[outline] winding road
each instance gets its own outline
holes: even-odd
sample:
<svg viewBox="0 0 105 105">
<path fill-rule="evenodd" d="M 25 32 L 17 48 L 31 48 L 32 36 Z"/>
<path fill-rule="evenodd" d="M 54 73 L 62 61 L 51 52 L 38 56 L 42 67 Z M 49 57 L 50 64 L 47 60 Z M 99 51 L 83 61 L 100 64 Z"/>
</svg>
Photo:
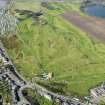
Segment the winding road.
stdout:
<svg viewBox="0 0 105 105">
<path fill-rule="evenodd" d="M 9 57 L 1 41 L 0 43 L 0 57 L 2 60 L 4 64 L 3 65 L 1 68 L 0 73 L 0 79 L 3 79 L 7 81 L 11 84 L 12 90 L 12 95 L 14 103 L 14 105 L 32 105 L 31 103 L 27 101 L 25 97 L 23 96 L 22 91 L 26 88 L 30 88 L 34 90 L 39 94 L 42 96 L 43 96 L 48 99 L 54 101 L 58 101 L 58 99 L 61 104 L 62 105 L 85 105 L 85 104 L 76 99 L 69 97 L 57 94 L 50 91 L 49 91 L 43 87 L 35 83 L 33 84 L 27 81 L 17 72 L 16 68 Z"/>
</svg>

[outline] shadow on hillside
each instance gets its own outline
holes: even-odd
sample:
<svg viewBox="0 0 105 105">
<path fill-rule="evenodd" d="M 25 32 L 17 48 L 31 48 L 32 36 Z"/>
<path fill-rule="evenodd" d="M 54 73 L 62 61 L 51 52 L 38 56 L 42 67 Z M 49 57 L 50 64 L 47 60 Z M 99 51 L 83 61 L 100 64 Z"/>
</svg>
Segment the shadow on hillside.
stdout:
<svg viewBox="0 0 105 105">
<path fill-rule="evenodd" d="M 36 19 L 43 15 L 42 11 L 36 12 L 35 12 L 28 10 L 22 10 L 16 9 L 15 12 L 18 13 L 21 17 L 22 15 L 22 18 L 18 17 L 19 22 L 20 21 L 23 21 L 29 18 L 35 18 Z"/>
</svg>

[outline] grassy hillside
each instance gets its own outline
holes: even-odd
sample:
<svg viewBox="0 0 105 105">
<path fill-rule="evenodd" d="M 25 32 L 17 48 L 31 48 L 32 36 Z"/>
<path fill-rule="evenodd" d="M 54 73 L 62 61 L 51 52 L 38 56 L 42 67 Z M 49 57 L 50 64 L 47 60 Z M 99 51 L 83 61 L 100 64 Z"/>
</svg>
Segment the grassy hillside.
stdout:
<svg viewBox="0 0 105 105">
<path fill-rule="evenodd" d="M 90 88 L 95 86 L 100 83 L 100 82 L 105 81 L 105 58 L 104 60 L 105 54 L 105 45 L 104 45 L 98 41 L 94 40 L 96 39 L 89 38 L 87 34 L 83 32 L 79 29 L 71 24 L 67 21 L 61 18 L 58 14 L 68 10 L 78 10 L 79 6 L 78 4 L 78 8 L 76 5 L 72 4 L 53 3 L 52 5 L 57 8 L 54 10 L 48 10 L 44 8 L 44 14 L 41 18 L 41 23 L 34 18 L 28 18 L 23 21 L 20 22 L 19 26 L 19 30 L 18 37 L 5 40 L 5 44 L 8 49 L 8 51 L 21 74 L 25 76 L 26 78 L 31 80 L 35 75 L 36 74 L 41 74 L 44 72 L 52 72 L 54 73 L 54 77 L 52 81 L 54 81 L 61 82 L 65 80 L 68 84 L 68 90 L 66 90 L 66 94 L 67 92 L 68 91 L 77 94 L 79 94 L 79 96 L 87 95 Z M 32 4 L 27 7 L 25 3 L 24 2 L 24 7 L 21 3 L 19 8 L 22 7 L 22 8 L 29 9 L 29 7 L 32 9 L 38 7 L 38 5 Z M 59 8 L 61 9 L 56 9 Z"/>
</svg>

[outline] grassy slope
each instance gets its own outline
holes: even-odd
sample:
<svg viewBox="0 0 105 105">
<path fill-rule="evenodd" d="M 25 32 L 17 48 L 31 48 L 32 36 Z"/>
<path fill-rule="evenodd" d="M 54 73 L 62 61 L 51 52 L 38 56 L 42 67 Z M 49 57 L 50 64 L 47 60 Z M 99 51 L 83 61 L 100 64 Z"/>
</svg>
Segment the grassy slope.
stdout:
<svg viewBox="0 0 105 105">
<path fill-rule="evenodd" d="M 104 56 L 105 58 L 105 46 L 101 43 L 95 41 L 90 38 L 83 32 L 69 23 L 65 20 L 58 16 L 54 17 L 51 16 L 65 11 L 61 9 L 58 13 L 58 10 L 50 10 L 44 17 L 48 22 L 49 24 L 43 26 L 37 25 L 39 24 L 33 25 L 32 25 L 34 21 L 35 20 L 29 19 L 26 20 L 21 23 L 20 28 L 21 33 L 19 35 L 19 42 L 18 40 L 19 46 L 18 44 L 19 49 L 17 48 L 9 49 L 9 52 L 12 58 L 18 67 L 19 67 L 20 71 L 25 77 L 30 78 L 34 77 L 34 74 L 39 73 L 43 73 L 43 69 L 47 72 L 54 72 L 55 77 L 53 81 L 60 81 L 65 80 L 67 81 L 69 85 L 69 89 L 68 90 L 78 94 L 81 95 L 87 95 L 88 93 L 89 88 L 90 88 L 105 80 L 105 64 L 104 66 L 105 61 Z M 55 6 L 66 9 L 65 8 L 70 10 L 72 5 L 72 9 L 76 7 L 75 6 L 71 4 L 52 4 Z M 17 42 L 13 42 L 12 41 L 12 46 L 13 44 Z"/>
</svg>

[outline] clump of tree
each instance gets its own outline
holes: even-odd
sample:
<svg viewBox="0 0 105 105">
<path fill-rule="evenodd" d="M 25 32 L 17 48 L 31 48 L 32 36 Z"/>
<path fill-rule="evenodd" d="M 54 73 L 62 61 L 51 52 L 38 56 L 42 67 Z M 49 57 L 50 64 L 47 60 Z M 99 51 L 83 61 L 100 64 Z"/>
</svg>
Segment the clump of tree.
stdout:
<svg viewBox="0 0 105 105">
<path fill-rule="evenodd" d="M 105 105 L 105 102 L 101 101 L 99 105 Z"/>
<path fill-rule="evenodd" d="M 61 104 L 57 104 L 59 103 L 54 100 L 51 100 L 53 101 L 46 99 L 43 95 L 42 97 L 39 93 L 38 94 L 36 90 L 33 90 L 29 88 L 27 88 L 23 90 L 23 94 L 29 102 L 30 100 L 31 102 L 31 104 L 34 105 L 59 105 Z"/>
<path fill-rule="evenodd" d="M 41 6 L 50 10 L 54 10 L 55 8 L 52 6 L 51 6 L 49 2 L 43 2 L 42 1 Z"/>
<path fill-rule="evenodd" d="M 38 99 L 39 98 L 35 92 L 34 90 L 27 88 L 23 90 L 22 93 L 27 100 L 33 105 L 40 105 L 40 103 Z"/>
<path fill-rule="evenodd" d="M 11 87 L 8 82 L 4 80 L 0 80 L 0 95 L 3 96 L 3 100 L 7 101 L 5 102 L 8 103 L 12 103 L 11 91 Z"/>
<path fill-rule="evenodd" d="M 25 19 L 32 17 L 34 18 L 39 17 L 43 15 L 43 12 L 41 11 L 36 12 L 29 10 L 22 10 L 16 9 L 15 12 L 22 16 L 24 16 L 24 18 L 27 18 Z"/>
<path fill-rule="evenodd" d="M 17 20 L 23 21 L 29 18 L 35 19 L 34 20 L 34 22 L 42 25 L 46 23 L 46 22 L 43 17 L 44 15 L 44 13 L 40 10 L 36 12 L 29 10 L 21 10 L 17 9 L 14 11 L 20 15 L 20 17 L 16 17 L 19 19 Z"/>
<path fill-rule="evenodd" d="M 62 94 L 66 94 L 67 90 L 68 90 L 68 86 L 67 82 L 62 82 L 64 81 L 59 82 L 49 81 L 44 82 L 46 81 L 37 81 L 38 84 L 46 88 L 51 91 L 55 92 L 56 93 Z"/>
</svg>

